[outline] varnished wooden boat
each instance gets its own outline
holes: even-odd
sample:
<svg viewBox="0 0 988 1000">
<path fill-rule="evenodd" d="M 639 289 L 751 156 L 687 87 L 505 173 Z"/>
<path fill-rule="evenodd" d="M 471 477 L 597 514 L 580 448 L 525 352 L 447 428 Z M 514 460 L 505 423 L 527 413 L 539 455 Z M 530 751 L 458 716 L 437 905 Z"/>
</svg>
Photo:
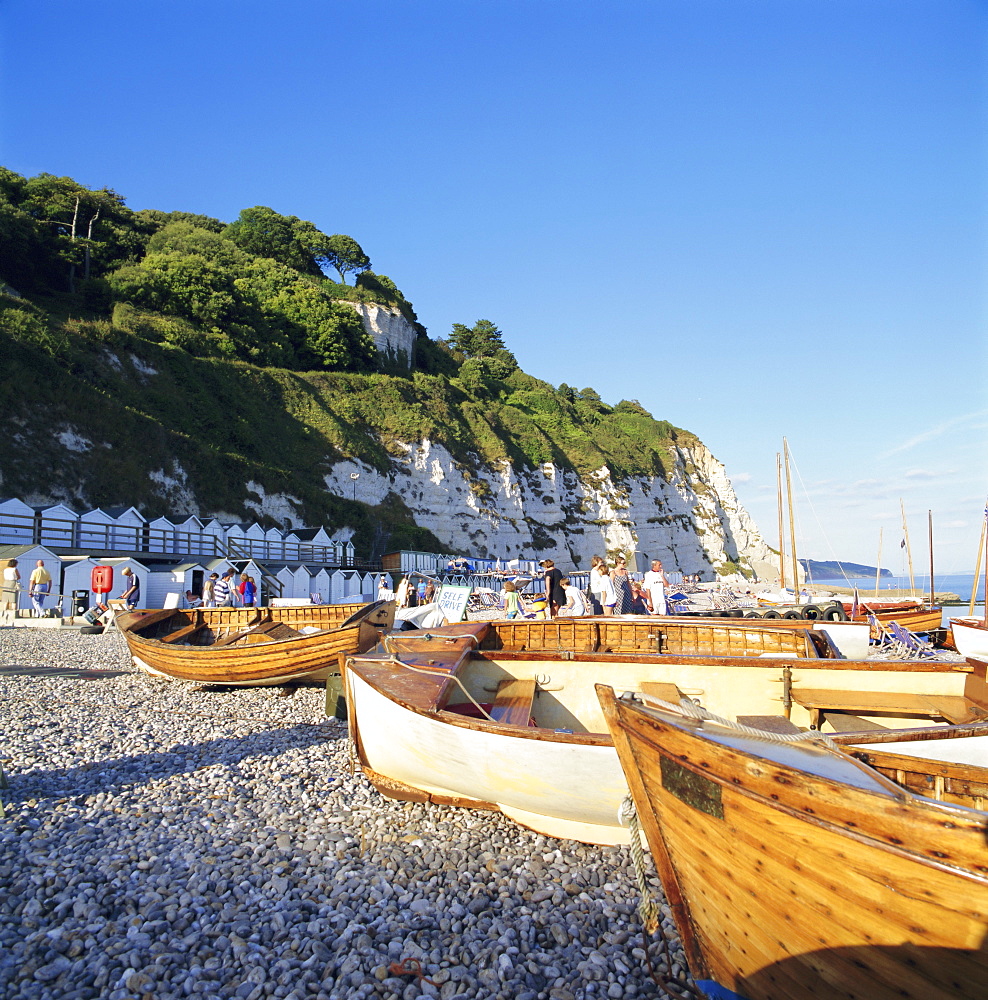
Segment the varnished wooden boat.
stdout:
<svg viewBox="0 0 988 1000">
<path fill-rule="evenodd" d="M 154 675 L 206 683 L 240 686 L 280 685 L 325 680 L 330 672 L 339 669 L 340 657 L 365 650 L 375 645 L 393 618 L 393 602 L 363 605 L 348 620 L 328 629 L 305 624 L 295 628 L 285 620 L 300 609 L 256 609 L 247 622 L 229 613 L 237 609 L 151 610 L 119 614 L 115 621 L 126 640 L 135 665 Z M 285 612 L 281 621 L 276 615 Z"/>
<path fill-rule="evenodd" d="M 854 661 L 788 654 L 719 656 L 695 651 L 653 653 L 647 648 L 606 652 L 577 647 L 545 648 L 555 635 L 563 641 L 572 623 L 549 622 L 542 633 L 516 633 L 488 623 L 467 623 L 429 632 L 393 633 L 371 652 L 347 657 L 344 684 L 351 733 L 363 771 L 382 792 L 392 797 L 499 810 L 525 825 L 550 835 L 603 844 L 627 843 L 627 833 L 616 819 L 626 788 L 593 686 L 604 677 L 623 691 L 669 691 L 675 699 L 683 694 L 733 718 L 790 718 L 796 725 L 835 725 L 851 728 L 955 722 L 988 717 L 984 665 L 922 661 Z M 788 638 L 814 648 L 805 635 L 781 633 Z M 614 643 L 632 641 L 613 632 Z"/>
<path fill-rule="evenodd" d="M 783 744 L 708 721 L 701 722 L 617 696 L 610 685 L 598 685 L 598 694 L 695 981 L 709 997 L 751 1000 L 903 1000 L 984 1000 L 988 990 L 988 815 L 983 811 L 919 796 L 847 754 L 812 744 Z"/>
<path fill-rule="evenodd" d="M 929 607 L 919 602 L 900 602 L 894 605 L 871 605 L 866 602 L 853 615 L 849 615 L 850 621 L 869 621 L 871 614 L 882 624 L 887 626 L 893 622 L 914 633 L 926 633 L 940 628 L 942 623 L 942 607 Z M 873 638 L 880 639 L 879 630 L 872 628 Z M 845 607 L 850 611 L 851 605 L 846 603 Z"/>
</svg>

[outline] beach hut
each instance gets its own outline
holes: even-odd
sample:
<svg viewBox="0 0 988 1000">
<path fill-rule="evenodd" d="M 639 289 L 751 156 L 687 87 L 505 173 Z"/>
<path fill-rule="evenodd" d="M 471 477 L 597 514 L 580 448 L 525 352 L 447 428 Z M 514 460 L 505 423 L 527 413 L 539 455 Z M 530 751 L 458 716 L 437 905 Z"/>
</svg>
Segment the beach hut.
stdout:
<svg viewBox="0 0 988 1000">
<path fill-rule="evenodd" d="M 205 567 L 196 562 L 187 562 L 172 566 L 155 566 L 149 569 L 146 587 L 146 597 L 141 601 L 142 605 L 149 608 L 178 608 L 187 607 L 186 592 L 190 591 L 201 596 L 203 583 L 206 573 Z M 146 585 L 142 579 L 142 587 Z"/>
<path fill-rule="evenodd" d="M 78 515 L 70 508 L 64 504 L 60 503 L 45 507 L 35 507 L 37 529 L 34 541 L 39 544 L 55 547 L 70 548 L 75 547 L 75 536 L 78 519 Z"/>
<path fill-rule="evenodd" d="M 284 537 L 280 528 L 272 527 L 265 531 L 265 549 L 262 557 L 266 560 L 281 560 L 285 559 L 284 546 Z"/>
<path fill-rule="evenodd" d="M 31 544 L 34 540 L 35 509 L 17 498 L 0 499 L 0 544 Z"/>
<path fill-rule="evenodd" d="M 57 598 L 60 593 L 62 564 L 58 555 L 45 546 L 38 544 L 1 544 L 0 549 L 0 565 L 6 565 L 7 560 L 16 559 L 21 579 L 21 590 L 18 594 L 16 605 L 19 612 L 29 612 L 32 607 L 29 595 L 29 582 L 31 574 L 36 567 L 37 560 L 41 559 L 52 578 L 51 596 L 45 601 L 45 609 L 57 607 Z"/>
<path fill-rule="evenodd" d="M 309 583 L 310 591 L 310 596 L 315 604 L 323 604 L 330 603 L 329 599 L 331 584 L 331 573 L 325 566 L 308 566 L 308 570 L 310 579 Z"/>
<path fill-rule="evenodd" d="M 282 554 L 279 560 L 291 561 L 300 559 L 300 539 L 293 529 L 283 532 L 282 543 Z"/>
<path fill-rule="evenodd" d="M 175 552 L 189 556 L 196 557 L 211 553 L 203 553 L 203 540 L 202 535 L 203 523 L 196 515 L 191 515 L 180 521 L 174 521 L 175 530 Z"/>
<path fill-rule="evenodd" d="M 112 546 L 113 550 L 136 552 L 142 550 L 144 529 L 148 521 L 136 507 L 130 506 L 105 507 L 106 512 L 114 519 L 115 525 L 112 537 Z"/>
<path fill-rule="evenodd" d="M 174 551 L 174 539 L 175 527 L 171 520 L 162 516 L 148 522 L 145 533 L 145 543 L 143 550 L 150 553 L 169 553 Z"/>
<path fill-rule="evenodd" d="M 202 531 L 202 553 L 203 557 L 222 558 L 226 551 L 226 534 L 224 526 L 215 518 L 211 518 L 203 522 Z"/>
<path fill-rule="evenodd" d="M 95 602 L 96 596 L 91 590 L 92 569 L 96 566 L 110 566 L 113 572 L 112 589 L 106 597 L 117 598 L 126 588 L 122 572 L 123 568 L 128 567 L 139 576 L 142 596 L 141 605 L 147 598 L 147 590 L 149 583 L 149 570 L 145 564 L 129 557 L 94 558 L 87 557 L 63 558 L 62 589 L 63 598 L 62 605 L 63 616 L 72 614 L 71 597 L 73 590 L 86 591 L 89 595 L 90 608 Z"/>
<path fill-rule="evenodd" d="M 265 529 L 255 522 L 245 524 L 244 535 L 247 548 L 246 553 L 249 557 L 264 559 L 266 553 L 267 541 Z"/>
<path fill-rule="evenodd" d="M 312 564 L 327 565 L 333 563 L 333 553 L 332 540 L 323 526 L 315 528 L 306 528 L 294 529 L 300 544 L 299 557 Z"/>
<path fill-rule="evenodd" d="M 98 507 L 80 514 L 76 529 L 76 547 L 83 549 L 111 550 L 115 548 L 114 539 L 115 519 L 112 514 Z"/>
</svg>

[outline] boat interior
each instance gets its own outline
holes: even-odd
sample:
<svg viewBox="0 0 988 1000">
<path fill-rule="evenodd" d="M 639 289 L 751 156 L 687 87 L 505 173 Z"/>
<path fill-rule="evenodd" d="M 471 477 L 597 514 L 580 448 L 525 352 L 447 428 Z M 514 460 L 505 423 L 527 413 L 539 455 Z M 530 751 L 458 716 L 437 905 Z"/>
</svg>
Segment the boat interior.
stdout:
<svg viewBox="0 0 988 1000">
<path fill-rule="evenodd" d="M 217 647 L 237 647 L 272 642 L 329 631 L 364 622 L 384 631 L 392 626 L 395 606 L 393 601 L 374 604 L 248 608 L 165 609 L 160 611 L 135 612 L 119 616 L 117 624 L 144 639 L 154 640 L 176 646 Z"/>
</svg>

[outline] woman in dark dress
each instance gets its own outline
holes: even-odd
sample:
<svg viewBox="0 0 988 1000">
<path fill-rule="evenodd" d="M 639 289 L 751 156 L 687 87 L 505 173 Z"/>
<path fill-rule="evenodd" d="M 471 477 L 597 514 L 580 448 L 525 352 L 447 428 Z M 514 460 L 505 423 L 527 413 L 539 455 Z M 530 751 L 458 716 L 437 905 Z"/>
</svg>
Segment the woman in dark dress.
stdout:
<svg viewBox="0 0 988 1000">
<path fill-rule="evenodd" d="M 545 591 L 547 597 L 549 616 L 553 618 L 557 616 L 559 608 L 566 603 L 567 598 L 561 583 L 563 577 L 561 571 L 555 568 L 554 560 L 548 559 L 541 562 L 544 569 Z"/>
</svg>

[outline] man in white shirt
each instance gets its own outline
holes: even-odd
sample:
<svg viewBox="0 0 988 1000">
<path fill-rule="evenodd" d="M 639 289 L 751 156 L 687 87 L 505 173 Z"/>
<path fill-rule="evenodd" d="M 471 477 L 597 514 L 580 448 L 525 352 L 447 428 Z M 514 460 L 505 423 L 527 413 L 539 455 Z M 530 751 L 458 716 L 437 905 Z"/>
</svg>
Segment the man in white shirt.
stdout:
<svg viewBox="0 0 988 1000">
<path fill-rule="evenodd" d="M 658 560 L 653 560 L 649 571 L 645 573 L 642 587 L 648 594 L 652 610 L 651 613 L 655 615 L 665 615 L 667 611 L 666 604 L 665 587 L 668 586 L 668 581 L 662 567 L 662 562 Z"/>
</svg>

